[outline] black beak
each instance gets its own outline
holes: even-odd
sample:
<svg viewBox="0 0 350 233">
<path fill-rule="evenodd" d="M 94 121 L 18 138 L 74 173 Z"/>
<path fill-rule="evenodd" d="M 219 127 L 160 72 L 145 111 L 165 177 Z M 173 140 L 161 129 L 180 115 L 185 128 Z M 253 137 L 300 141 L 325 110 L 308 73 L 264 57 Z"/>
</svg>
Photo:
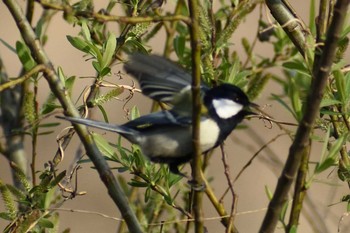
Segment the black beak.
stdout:
<svg viewBox="0 0 350 233">
<path fill-rule="evenodd" d="M 256 108 L 256 109 L 261 107 L 258 105 L 258 104 L 250 102 L 249 105 L 249 107 Z"/>
<path fill-rule="evenodd" d="M 259 113 L 257 113 L 251 110 L 251 108 L 255 109 L 259 109 L 260 107 L 259 105 L 254 103 L 250 102 L 248 106 L 247 106 L 245 110 L 247 116 L 248 115 L 259 115 Z"/>
</svg>

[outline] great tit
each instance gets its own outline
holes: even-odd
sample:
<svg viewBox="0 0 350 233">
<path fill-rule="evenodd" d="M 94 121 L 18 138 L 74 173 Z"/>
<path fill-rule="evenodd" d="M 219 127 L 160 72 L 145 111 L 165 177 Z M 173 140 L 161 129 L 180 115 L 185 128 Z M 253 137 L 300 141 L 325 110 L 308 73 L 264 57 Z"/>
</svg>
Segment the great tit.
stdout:
<svg viewBox="0 0 350 233">
<path fill-rule="evenodd" d="M 178 166 L 191 160 L 193 156 L 192 139 L 192 121 L 191 76 L 176 64 L 162 57 L 154 55 L 135 54 L 130 56 L 130 60 L 126 63 L 124 67 L 127 72 L 136 78 L 139 83 L 142 90 L 143 94 L 157 101 L 164 102 L 172 105 L 171 109 L 157 112 L 142 116 L 123 125 L 117 125 L 85 119 L 68 117 L 58 117 L 74 123 L 82 124 L 118 133 L 132 143 L 139 145 L 144 155 L 149 158 L 152 162 L 168 164 L 170 171 L 179 175 L 184 175 L 179 171 Z M 248 115 L 254 114 L 249 107 L 256 107 L 257 105 L 250 102 L 248 98 L 242 90 L 236 86 L 228 84 L 222 84 L 211 89 L 202 83 L 201 87 L 202 111 L 200 123 L 200 141 L 201 151 L 204 153 L 216 147 L 222 143 L 237 125 Z"/>
</svg>

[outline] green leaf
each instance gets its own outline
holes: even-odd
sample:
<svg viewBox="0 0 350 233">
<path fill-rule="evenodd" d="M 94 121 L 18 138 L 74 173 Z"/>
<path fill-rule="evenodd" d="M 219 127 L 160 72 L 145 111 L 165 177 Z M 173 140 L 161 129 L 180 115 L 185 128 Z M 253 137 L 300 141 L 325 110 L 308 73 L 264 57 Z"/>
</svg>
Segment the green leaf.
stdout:
<svg viewBox="0 0 350 233">
<path fill-rule="evenodd" d="M 101 68 L 100 64 L 96 61 L 92 61 L 92 64 L 98 74 L 102 73 L 101 72 Z"/>
<path fill-rule="evenodd" d="M 335 70 L 333 73 L 335 79 L 335 83 L 337 88 L 338 100 L 342 102 L 344 104 L 347 99 L 347 95 L 345 95 L 350 93 L 346 93 L 345 88 L 346 87 L 344 73 L 339 70 Z"/>
<path fill-rule="evenodd" d="M 61 67 L 58 67 L 57 72 L 59 78 L 62 83 L 65 84 L 66 78 L 66 77 Z"/>
<path fill-rule="evenodd" d="M 237 75 L 239 73 L 240 69 L 240 62 L 238 58 L 236 56 L 233 60 L 233 65 L 232 63 L 231 68 L 229 73 L 229 77 L 226 79 L 228 83 L 235 85 L 237 85 L 238 82 Z"/>
<path fill-rule="evenodd" d="M 105 140 L 101 135 L 94 133 L 92 133 L 92 136 L 94 140 L 95 141 L 97 146 L 102 153 L 108 158 L 115 160 L 116 156 L 115 154 L 114 147 L 111 146 L 110 143 Z"/>
<path fill-rule="evenodd" d="M 104 54 L 103 52 L 102 62 L 101 66 L 104 68 L 108 67 L 111 63 L 115 52 L 116 46 L 116 37 L 115 35 L 111 33 L 108 38 L 105 49 Z M 110 71 L 110 68 L 109 70 L 107 73 L 111 72 Z M 100 75 L 103 76 L 105 75 Z"/>
<path fill-rule="evenodd" d="M 320 161 L 324 161 L 326 156 L 328 145 L 330 137 L 331 132 L 331 128 L 329 125 L 327 128 L 327 132 L 324 137 L 323 142 L 323 144 L 322 148 Z"/>
<path fill-rule="evenodd" d="M 338 40 L 338 47 L 336 53 L 336 57 L 334 61 L 335 62 L 341 61 L 346 55 L 348 51 L 349 43 L 350 41 L 348 37 L 345 37 Z M 342 65 L 343 67 L 343 64 Z"/>
<path fill-rule="evenodd" d="M 78 161 L 78 165 L 79 164 L 91 163 L 91 160 L 89 159 L 81 159 Z"/>
<path fill-rule="evenodd" d="M 104 67 L 100 73 L 99 75 L 102 77 L 103 77 L 111 73 L 111 69 L 108 67 Z"/>
<path fill-rule="evenodd" d="M 337 115 L 339 116 L 340 114 L 343 115 L 349 115 L 350 113 L 350 112 L 346 112 L 340 113 L 338 111 L 332 111 L 323 109 L 319 112 L 326 115 Z"/>
<path fill-rule="evenodd" d="M 169 195 L 164 195 L 163 197 L 167 204 L 169 205 L 173 205 L 174 201 L 172 197 Z"/>
<path fill-rule="evenodd" d="M 67 36 L 67 38 L 71 45 L 81 51 L 86 53 L 90 53 L 91 48 L 90 50 L 89 44 L 82 39 L 78 37 Z"/>
<path fill-rule="evenodd" d="M 38 225 L 40 225 L 41 227 L 48 228 L 53 228 L 54 226 L 54 224 L 49 220 L 45 218 L 41 218 L 40 220 L 39 218 Z"/>
<path fill-rule="evenodd" d="M 117 0 L 110 0 L 106 9 L 107 12 L 111 12 L 114 7 L 118 2 Z"/>
<path fill-rule="evenodd" d="M 56 233 L 60 232 L 64 233 L 61 231 L 59 231 L 60 226 L 59 222 L 60 224 L 60 217 L 58 213 L 56 212 L 52 214 L 51 214 L 49 218 L 52 223 L 53 223 L 54 227 L 51 229 L 47 229 L 47 233 Z"/>
<path fill-rule="evenodd" d="M 326 158 L 322 163 L 317 164 L 317 165 L 315 169 L 315 173 L 318 174 L 324 171 L 330 167 L 335 166 L 336 164 L 336 159 L 332 157 L 330 157 Z"/>
<path fill-rule="evenodd" d="M 10 221 L 14 220 L 14 216 L 13 218 L 12 214 L 4 212 L 0 212 L 0 218 L 5 220 Z"/>
<path fill-rule="evenodd" d="M 32 59 L 31 53 L 28 47 L 23 43 L 19 41 L 17 41 L 16 44 L 16 50 L 19 58 L 25 70 L 28 71 L 35 67 L 36 63 L 33 58 Z"/>
<path fill-rule="evenodd" d="M 109 123 L 108 116 L 108 115 L 105 110 L 101 104 L 97 104 L 97 106 L 101 112 L 103 116 L 105 122 Z"/>
<path fill-rule="evenodd" d="M 273 196 L 273 194 L 271 190 L 270 190 L 268 186 L 265 186 L 265 192 L 269 200 L 271 200 Z"/>
<path fill-rule="evenodd" d="M 178 175 L 172 173 L 167 170 L 169 169 L 165 170 L 169 173 L 169 178 L 167 179 L 169 188 L 176 184 L 177 183 L 182 179 L 185 177 Z"/>
<path fill-rule="evenodd" d="M 35 33 L 37 38 L 40 38 L 41 41 L 42 38 L 43 29 L 43 25 L 44 25 L 46 21 L 44 20 L 47 20 L 43 17 L 41 17 L 38 22 L 35 28 Z"/>
<path fill-rule="evenodd" d="M 149 200 L 151 196 L 151 190 L 152 192 L 151 188 L 147 188 L 144 195 L 144 201 L 146 204 Z"/>
<path fill-rule="evenodd" d="M 294 112 L 284 100 L 281 100 L 283 99 L 278 96 L 279 95 L 272 94 L 272 98 L 278 102 L 288 110 L 295 118 L 296 120 L 297 118 Z"/>
<path fill-rule="evenodd" d="M 17 54 L 17 53 L 16 49 L 4 40 L 0 38 L 0 42 L 2 42 L 5 46 L 6 47 L 11 51 L 16 54 Z"/>
<path fill-rule="evenodd" d="M 133 120 L 139 117 L 140 117 L 140 113 L 138 108 L 136 107 L 138 106 L 133 106 L 130 112 L 130 116 L 131 120 Z"/>
<path fill-rule="evenodd" d="M 300 90 L 296 84 L 294 79 L 291 79 L 289 85 L 290 83 L 288 90 L 289 97 L 291 101 L 292 105 L 297 121 L 300 121 L 302 116 L 302 105 L 300 93 Z"/>
<path fill-rule="evenodd" d="M 312 34 L 312 35 L 316 35 L 316 28 L 315 17 L 316 19 L 315 11 L 316 7 L 315 2 L 315 0 L 311 0 L 310 2 L 309 13 L 309 28 Z"/>
<path fill-rule="evenodd" d="M 51 181 L 50 186 L 53 187 L 57 185 L 58 183 L 62 181 L 62 179 L 64 179 L 66 175 L 66 171 L 65 170 L 60 173 Z"/>
<path fill-rule="evenodd" d="M 284 222 L 286 215 L 288 207 L 288 201 L 286 201 L 283 205 L 281 210 L 280 217 L 280 221 Z"/>
<path fill-rule="evenodd" d="M 50 131 L 46 131 L 38 133 L 38 135 L 43 136 L 43 135 L 47 135 L 51 134 L 55 132 L 54 130 Z"/>
<path fill-rule="evenodd" d="M 134 180 L 130 181 L 132 182 L 128 182 L 129 185 L 135 187 L 142 187 L 140 188 L 144 187 L 148 187 L 149 185 L 148 183 L 140 181 Z"/>
<path fill-rule="evenodd" d="M 58 67 L 57 72 L 60 79 L 62 83 L 64 83 L 65 88 L 68 90 L 70 96 L 72 93 L 73 86 L 76 78 L 75 76 L 68 77 L 67 79 L 67 77 L 64 73 L 62 67 Z M 56 99 L 56 98 L 54 95 L 53 98 L 50 99 Z"/>
<path fill-rule="evenodd" d="M 174 49 L 176 54 L 177 54 L 178 58 L 182 59 L 184 55 L 185 47 L 186 40 L 184 36 L 176 36 L 173 42 Z"/>
<path fill-rule="evenodd" d="M 89 43 L 88 44 L 90 49 L 89 54 L 93 56 L 95 59 L 96 57 L 97 62 L 101 65 L 102 61 L 102 55 L 100 50 L 99 47 L 98 48 L 95 44 Z"/>
<path fill-rule="evenodd" d="M 131 45 L 136 47 L 138 51 L 138 52 L 146 54 L 148 54 L 148 51 L 142 43 L 138 41 L 134 38 L 130 37 L 131 38 L 127 38 L 125 42 L 125 44 L 129 43 Z"/>
<path fill-rule="evenodd" d="M 65 87 L 68 91 L 69 96 L 73 95 L 72 94 L 73 86 L 76 79 L 76 76 L 72 76 L 67 78 L 66 77 L 65 83 Z"/>
<path fill-rule="evenodd" d="M 251 52 L 251 47 L 250 43 L 248 39 L 244 37 L 241 41 L 245 52 L 247 55 L 248 56 L 252 55 L 250 54 Z"/>
<path fill-rule="evenodd" d="M 127 171 L 130 170 L 128 167 L 118 167 L 117 169 L 119 173 L 122 173 Z"/>
<path fill-rule="evenodd" d="M 286 62 L 281 65 L 286 69 L 291 71 L 299 73 L 308 77 L 311 77 L 309 70 L 305 66 L 300 60 L 295 60 L 287 62 Z"/>
<path fill-rule="evenodd" d="M 233 52 L 231 61 L 229 61 L 225 59 L 220 67 L 221 70 L 222 68 L 222 75 L 220 75 L 220 77 L 219 81 L 235 85 L 242 88 L 245 87 L 248 82 L 247 77 L 247 76 L 251 74 L 251 71 L 249 71 L 245 70 L 241 71 L 241 67 L 240 60 L 237 54 Z"/>
<path fill-rule="evenodd" d="M 56 109 L 59 108 L 61 108 L 61 106 L 57 104 L 53 103 L 45 103 L 42 108 L 40 112 L 43 115 L 50 113 Z"/>
<path fill-rule="evenodd" d="M 329 153 L 327 157 L 335 157 L 333 158 L 337 157 L 337 154 L 346 141 L 349 135 L 349 133 L 344 133 L 346 134 L 341 135 L 332 145 L 329 151 Z"/>
<path fill-rule="evenodd" d="M 86 41 L 91 42 L 91 35 L 87 24 L 86 21 L 82 21 L 81 30 L 81 34 L 82 32 L 83 37 Z"/>
<path fill-rule="evenodd" d="M 339 137 L 331 146 L 329 150 L 327 155 L 325 156 L 326 158 L 316 165 L 315 169 L 315 173 L 318 174 L 333 166 L 337 164 L 337 154 L 340 150 L 346 141 L 346 140 L 349 135 L 350 134 L 346 133 Z M 328 137 L 327 136 L 325 143 L 327 143 L 328 139 Z M 325 149 L 325 145 L 324 143 L 323 149 Z"/>
<path fill-rule="evenodd" d="M 324 107 L 335 105 L 342 103 L 338 100 L 332 99 L 322 99 L 320 106 L 321 108 Z"/>
</svg>

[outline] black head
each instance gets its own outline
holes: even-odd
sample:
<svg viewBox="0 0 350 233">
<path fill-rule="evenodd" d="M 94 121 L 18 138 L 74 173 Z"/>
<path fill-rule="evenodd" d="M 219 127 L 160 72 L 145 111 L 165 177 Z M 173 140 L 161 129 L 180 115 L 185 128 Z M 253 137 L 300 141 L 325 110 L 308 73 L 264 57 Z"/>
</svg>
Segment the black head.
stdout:
<svg viewBox="0 0 350 233">
<path fill-rule="evenodd" d="M 251 103 L 245 93 L 238 87 L 233 85 L 227 84 L 223 84 L 213 88 L 209 90 L 205 93 L 204 100 L 204 105 L 208 108 L 209 114 L 223 120 L 232 118 L 239 115 L 243 115 L 240 118 L 251 113 L 247 108 Z"/>
<path fill-rule="evenodd" d="M 218 139 L 216 143 L 216 146 L 222 143 L 226 138 L 239 123 L 243 120 L 246 115 L 254 114 L 249 109 L 250 105 L 255 106 L 249 100 L 245 93 L 241 89 L 236 86 L 228 84 L 223 84 L 207 91 L 204 96 L 204 104 L 208 110 L 208 113 L 211 118 L 216 121 L 220 129 L 220 134 Z"/>
</svg>

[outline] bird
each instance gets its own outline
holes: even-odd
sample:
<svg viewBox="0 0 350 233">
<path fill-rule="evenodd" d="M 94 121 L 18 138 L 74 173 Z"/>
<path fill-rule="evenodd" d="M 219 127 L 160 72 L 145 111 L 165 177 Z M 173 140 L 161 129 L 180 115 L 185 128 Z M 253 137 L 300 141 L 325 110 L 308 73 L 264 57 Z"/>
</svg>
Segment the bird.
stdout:
<svg viewBox="0 0 350 233">
<path fill-rule="evenodd" d="M 179 166 L 190 161 L 193 157 L 192 134 L 192 104 L 191 75 L 181 67 L 175 63 L 163 57 L 156 55 L 135 54 L 129 55 L 129 61 L 124 65 L 124 69 L 137 80 L 144 95 L 154 100 L 168 104 L 171 108 L 141 116 L 124 124 L 120 125 L 80 118 L 61 116 L 57 117 L 74 123 L 81 124 L 117 133 L 132 143 L 139 145 L 143 155 L 155 163 L 167 164 L 172 173 L 182 176 L 187 176 L 179 171 Z M 207 152 L 223 143 L 227 137 L 246 116 L 257 114 L 250 109 L 259 107 L 254 103 L 250 102 L 246 94 L 238 87 L 234 85 L 225 83 L 211 88 L 201 82 L 201 109 L 199 142 L 200 140 L 200 148 L 203 153 Z"/>
</svg>

